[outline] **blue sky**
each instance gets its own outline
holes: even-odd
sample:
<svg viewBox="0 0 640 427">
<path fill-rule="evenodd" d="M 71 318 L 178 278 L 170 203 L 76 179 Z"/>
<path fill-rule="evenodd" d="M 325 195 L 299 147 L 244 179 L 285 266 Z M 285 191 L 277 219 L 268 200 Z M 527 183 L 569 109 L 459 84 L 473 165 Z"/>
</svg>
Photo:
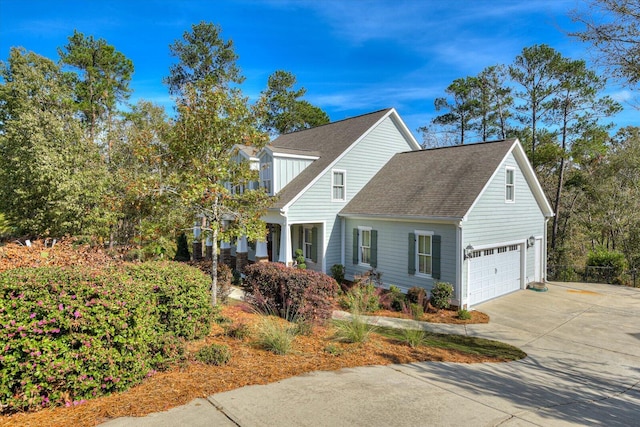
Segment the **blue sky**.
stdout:
<svg viewBox="0 0 640 427">
<path fill-rule="evenodd" d="M 170 114 L 172 102 L 162 81 L 172 62 L 168 47 L 195 23 L 207 21 L 221 25 L 224 39 L 232 39 L 239 58 L 238 63 L 246 79 L 242 90 L 253 100 L 264 89 L 268 76 L 278 69 L 290 70 L 307 90 L 306 99 L 324 109 L 334 120 L 394 106 L 419 140 L 417 128 L 428 123 L 434 116 L 433 102 L 455 78 L 475 75 L 488 65 L 511 63 L 523 47 L 546 43 L 568 57 L 588 59 L 588 47 L 566 36 L 565 32 L 576 28 L 568 17 L 569 10 L 586 7 L 581 0 L 342 0 L 186 0 L 182 1 L 158 0 L 47 0 L 0 0 L 0 59 L 6 60 L 11 46 L 20 46 L 52 59 L 58 59 L 57 48 L 64 46 L 74 29 L 105 40 L 133 61 L 135 68 L 131 86 L 134 91 L 130 101 L 145 99 L 164 105 Z M 614 119 L 618 126 L 637 125 L 637 112 L 628 107 Z M 608 93 L 620 100 L 626 100 L 629 93 L 611 83 Z"/>
</svg>

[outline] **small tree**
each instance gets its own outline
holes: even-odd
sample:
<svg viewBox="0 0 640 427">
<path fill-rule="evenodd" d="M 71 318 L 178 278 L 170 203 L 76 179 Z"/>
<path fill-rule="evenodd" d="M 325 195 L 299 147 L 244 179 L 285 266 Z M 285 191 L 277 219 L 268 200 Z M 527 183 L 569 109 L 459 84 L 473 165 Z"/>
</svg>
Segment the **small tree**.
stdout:
<svg viewBox="0 0 640 427">
<path fill-rule="evenodd" d="M 202 23 L 193 26 L 193 32 L 184 34 L 184 41 L 178 41 L 171 46 L 172 52 L 182 61 L 171 69 L 171 76 L 166 80 L 177 101 L 177 116 L 168 145 L 169 154 L 176 167 L 168 180 L 170 190 L 179 196 L 183 206 L 194 215 L 198 214 L 205 218 L 209 228 L 205 231 L 216 245 L 220 238 L 228 241 L 233 237 L 245 236 L 250 240 L 264 239 L 267 227 L 260 218 L 273 199 L 262 189 L 249 189 L 248 183 L 258 181 L 257 171 L 251 169 L 247 161 L 238 162 L 234 146 L 239 144 L 261 148 L 268 142 L 268 136 L 257 129 L 256 119 L 249 109 L 247 98 L 243 96 L 239 88 L 231 85 L 243 81 L 235 66 L 236 55 L 232 52 L 232 42 L 226 42 L 219 37 L 220 29 L 212 24 Z M 217 258 L 214 254 L 212 261 L 212 271 L 211 300 L 213 305 L 217 305 Z M 232 191 L 242 186 L 245 191 Z"/>
</svg>

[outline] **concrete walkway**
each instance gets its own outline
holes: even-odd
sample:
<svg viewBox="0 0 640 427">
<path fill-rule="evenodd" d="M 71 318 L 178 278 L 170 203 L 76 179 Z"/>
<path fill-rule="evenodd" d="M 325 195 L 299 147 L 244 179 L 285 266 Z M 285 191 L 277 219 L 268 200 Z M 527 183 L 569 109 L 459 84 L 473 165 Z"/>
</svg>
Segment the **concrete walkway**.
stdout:
<svg viewBox="0 0 640 427">
<path fill-rule="evenodd" d="M 640 423 L 640 289 L 594 284 L 549 284 L 549 292 L 520 291 L 476 307 L 491 316 L 490 324 L 461 326 L 447 325 L 462 334 L 494 339 L 516 345 L 528 353 L 528 358 L 508 363 L 461 364 L 432 362 L 347 369 L 334 372 L 317 372 L 262 386 L 251 386 L 195 400 L 184 406 L 142 418 L 122 418 L 110 421 L 104 426 L 368 426 L 415 426 L 419 425 L 454 426 L 562 426 L 569 425 L 632 426 Z"/>
</svg>

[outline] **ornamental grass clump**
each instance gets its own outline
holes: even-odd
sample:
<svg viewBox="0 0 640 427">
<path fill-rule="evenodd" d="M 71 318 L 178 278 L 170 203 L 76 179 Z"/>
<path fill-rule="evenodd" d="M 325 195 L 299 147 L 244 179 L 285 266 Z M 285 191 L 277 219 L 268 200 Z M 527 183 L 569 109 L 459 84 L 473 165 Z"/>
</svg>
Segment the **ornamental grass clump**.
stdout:
<svg viewBox="0 0 640 427">
<path fill-rule="evenodd" d="M 273 316 L 265 316 L 258 326 L 255 334 L 256 338 L 256 344 L 260 347 L 275 354 L 282 355 L 288 354 L 292 349 L 294 340 L 296 335 L 294 326 L 283 320 Z"/>
<path fill-rule="evenodd" d="M 353 314 L 348 320 L 337 320 L 333 323 L 335 331 L 333 339 L 340 342 L 353 343 L 363 343 L 368 341 L 372 333 L 377 329 L 376 325 L 367 323 L 362 316 Z"/>
</svg>

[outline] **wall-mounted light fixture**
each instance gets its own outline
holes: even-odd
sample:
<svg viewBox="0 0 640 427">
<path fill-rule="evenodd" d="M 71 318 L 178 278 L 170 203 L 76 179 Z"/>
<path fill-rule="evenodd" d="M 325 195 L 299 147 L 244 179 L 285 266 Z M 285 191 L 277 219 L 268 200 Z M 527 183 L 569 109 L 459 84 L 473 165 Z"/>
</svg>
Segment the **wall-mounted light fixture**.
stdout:
<svg viewBox="0 0 640 427">
<path fill-rule="evenodd" d="M 532 234 L 527 240 L 527 248 L 533 247 L 535 243 L 535 238 Z"/>
<path fill-rule="evenodd" d="M 471 255 L 474 249 L 474 248 L 470 243 L 464 250 L 464 259 L 468 259 Z"/>
</svg>

